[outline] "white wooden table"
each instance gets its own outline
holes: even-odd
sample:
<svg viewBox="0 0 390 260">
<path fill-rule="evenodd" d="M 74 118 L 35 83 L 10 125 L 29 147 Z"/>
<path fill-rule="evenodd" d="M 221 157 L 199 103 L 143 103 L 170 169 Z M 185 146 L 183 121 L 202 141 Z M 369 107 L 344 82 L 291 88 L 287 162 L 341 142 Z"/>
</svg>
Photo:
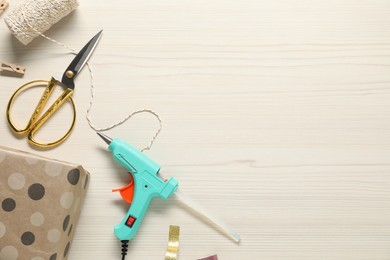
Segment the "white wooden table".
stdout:
<svg viewBox="0 0 390 260">
<path fill-rule="evenodd" d="M 164 259 L 169 225 L 180 225 L 181 231 L 179 259 L 195 259 L 217 253 L 220 260 L 237 259 L 291 260 L 320 259 L 390 259 L 390 2 L 385 0 L 340 0 L 210 1 L 103 1 L 83 0 L 76 11 L 49 30 L 47 35 L 78 50 L 100 29 L 104 29 L 104 34 L 91 60 L 95 83 L 95 102 L 91 116 L 96 125 L 102 127 L 111 124 L 137 109 L 149 108 L 159 113 L 163 121 L 163 130 L 152 149 L 146 153 L 162 165 L 162 174 L 177 177 L 184 192 L 222 218 L 242 235 L 242 242 L 237 245 L 173 201 L 154 200 L 135 240 L 131 242 L 128 259 Z M 113 225 L 119 223 L 128 208 L 111 189 L 124 186 L 128 180 L 125 171 L 113 162 L 104 144 L 88 126 L 85 115 L 90 100 L 89 73 L 85 68 L 76 80 L 75 100 L 78 113 L 76 128 L 68 140 L 57 148 L 46 151 L 37 150 L 12 134 L 6 122 L 5 109 L 9 98 L 18 85 L 34 79 L 44 79 L 62 72 L 73 56 L 61 47 L 40 37 L 27 46 L 21 45 L 0 22 L 0 59 L 28 67 L 23 79 L 0 76 L 0 145 L 37 153 L 41 155 L 82 164 L 90 171 L 92 177 L 86 201 L 68 259 L 120 259 L 120 245 L 113 234 Z M 151 115 L 140 115 L 106 134 L 119 137 L 140 148 L 147 144 L 158 125 Z M 67 124 L 69 109 L 63 109 L 61 118 L 50 125 L 52 133 L 60 133 Z M 10 0 L 10 7 L 0 18 L 24 1 Z"/>
</svg>

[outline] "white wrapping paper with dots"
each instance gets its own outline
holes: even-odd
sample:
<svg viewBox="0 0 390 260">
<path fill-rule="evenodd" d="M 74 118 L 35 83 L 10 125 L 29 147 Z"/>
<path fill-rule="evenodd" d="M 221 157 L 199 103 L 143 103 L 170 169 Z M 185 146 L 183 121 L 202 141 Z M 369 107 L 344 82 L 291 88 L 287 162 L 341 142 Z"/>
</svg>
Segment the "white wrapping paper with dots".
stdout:
<svg viewBox="0 0 390 260">
<path fill-rule="evenodd" d="M 39 260 L 53 260 L 66 259 L 80 214 L 84 199 L 89 177 L 89 173 L 80 165 L 63 162 L 16 150 L 0 147 L 0 260 L 28 259 Z"/>
</svg>

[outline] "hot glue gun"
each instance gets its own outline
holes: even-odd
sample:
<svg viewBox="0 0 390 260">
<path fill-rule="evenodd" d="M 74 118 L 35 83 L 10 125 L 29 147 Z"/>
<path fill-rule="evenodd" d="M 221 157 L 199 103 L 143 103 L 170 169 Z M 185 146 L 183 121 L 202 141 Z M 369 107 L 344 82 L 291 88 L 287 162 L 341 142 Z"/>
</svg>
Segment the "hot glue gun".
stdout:
<svg viewBox="0 0 390 260">
<path fill-rule="evenodd" d="M 178 191 L 178 181 L 174 178 L 164 179 L 159 176 L 160 166 L 152 160 L 129 144 L 117 138 L 113 139 L 99 132 L 96 133 L 109 145 L 109 150 L 113 153 L 113 158 L 129 172 L 131 181 L 130 184 L 120 189 L 112 190 L 119 191 L 124 200 L 132 205 L 131 206 L 122 222 L 114 227 L 114 234 L 122 243 L 122 255 L 124 260 L 127 251 L 128 243 L 135 235 L 141 223 L 151 201 L 155 197 L 159 197 L 165 200 L 175 193 L 176 197 L 183 203 L 190 208 L 218 227 L 218 229 L 228 235 L 238 243 L 241 236 L 215 217 L 205 213 L 206 211 L 190 199 Z"/>
</svg>

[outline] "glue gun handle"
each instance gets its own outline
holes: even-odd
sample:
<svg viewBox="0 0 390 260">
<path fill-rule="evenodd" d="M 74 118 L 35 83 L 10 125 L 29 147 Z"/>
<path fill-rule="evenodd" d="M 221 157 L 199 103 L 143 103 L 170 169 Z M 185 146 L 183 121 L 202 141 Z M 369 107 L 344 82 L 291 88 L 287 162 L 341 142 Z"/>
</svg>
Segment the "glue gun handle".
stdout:
<svg viewBox="0 0 390 260">
<path fill-rule="evenodd" d="M 134 195 L 133 202 L 130 207 L 125 217 L 122 222 L 114 227 L 114 232 L 116 236 L 119 240 L 129 240 L 133 238 L 136 234 L 140 226 L 152 198 L 154 197 L 152 193 L 143 192 L 142 194 L 135 193 Z M 148 188 L 142 187 L 146 190 Z"/>
</svg>

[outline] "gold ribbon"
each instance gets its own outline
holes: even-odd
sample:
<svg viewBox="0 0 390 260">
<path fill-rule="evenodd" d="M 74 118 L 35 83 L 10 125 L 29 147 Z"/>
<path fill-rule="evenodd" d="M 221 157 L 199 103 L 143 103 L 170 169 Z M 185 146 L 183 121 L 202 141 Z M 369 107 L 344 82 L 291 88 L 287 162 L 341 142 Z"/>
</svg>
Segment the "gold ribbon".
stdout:
<svg viewBox="0 0 390 260">
<path fill-rule="evenodd" d="M 178 226 L 170 225 L 169 230 L 169 238 L 168 245 L 165 257 L 165 260 L 177 260 L 177 256 L 179 248 L 179 243 L 180 227 Z"/>
</svg>

